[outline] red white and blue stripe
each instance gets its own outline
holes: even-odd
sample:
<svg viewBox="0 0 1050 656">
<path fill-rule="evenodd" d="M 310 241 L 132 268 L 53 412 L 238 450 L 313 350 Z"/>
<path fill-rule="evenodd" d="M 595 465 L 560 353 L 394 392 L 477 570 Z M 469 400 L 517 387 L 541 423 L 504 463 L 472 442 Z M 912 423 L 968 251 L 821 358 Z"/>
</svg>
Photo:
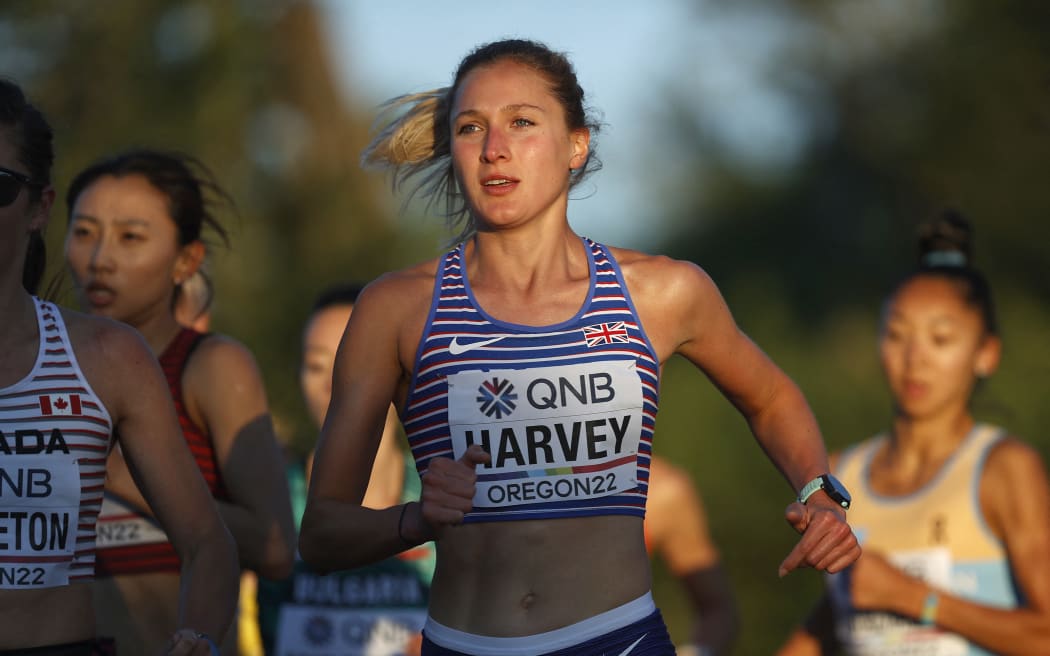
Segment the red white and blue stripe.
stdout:
<svg viewBox="0 0 1050 656">
<path fill-rule="evenodd" d="M 590 289 L 578 313 L 565 322 L 547 326 L 529 326 L 501 321 L 486 314 L 476 301 L 464 272 L 464 244 L 446 253 L 438 269 L 433 300 L 416 356 L 416 363 L 402 419 L 419 472 L 425 473 L 433 457 L 454 457 L 449 416 L 449 376 L 463 372 L 515 370 L 572 365 L 592 365 L 617 361 L 633 363 L 642 397 L 641 422 L 636 460 L 637 486 L 609 496 L 586 499 L 553 500 L 509 507 L 475 508 L 464 520 L 470 522 L 571 517 L 614 514 L 644 516 L 653 434 L 658 404 L 659 365 L 653 347 L 641 326 L 618 265 L 606 248 L 590 239 L 582 239 L 590 262 Z M 494 420 L 513 412 L 521 390 L 510 389 L 495 375 L 486 379 L 478 390 L 477 403 L 482 412 Z M 479 480 L 518 478 L 587 471 L 588 464 L 567 468 L 553 468 L 514 472 L 485 473 L 479 468 Z M 598 471 L 621 463 L 622 459 L 597 465 Z"/>
</svg>

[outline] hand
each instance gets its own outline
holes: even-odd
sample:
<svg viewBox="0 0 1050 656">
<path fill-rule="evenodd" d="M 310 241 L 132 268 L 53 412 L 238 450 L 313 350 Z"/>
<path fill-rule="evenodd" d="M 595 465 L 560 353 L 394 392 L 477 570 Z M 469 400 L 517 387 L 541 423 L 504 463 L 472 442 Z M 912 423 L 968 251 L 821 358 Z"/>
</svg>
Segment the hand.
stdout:
<svg viewBox="0 0 1050 656">
<path fill-rule="evenodd" d="M 219 650 L 207 635 L 191 629 L 186 628 L 176 631 L 166 644 L 162 653 L 166 656 L 218 656 Z"/>
<path fill-rule="evenodd" d="M 431 533 L 438 539 L 446 528 L 462 523 L 464 515 L 472 509 L 476 480 L 475 467 L 479 464 L 491 462 L 491 458 L 480 445 L 471 445 L 457 461 L 447 458 L 435 458 L 430 461 L 428 469 L 422 478 L 421 511 L 418 515 L 425 527 L 421 533 Z M 417 514 L 411 512 L 410 517 Z"/>
<path fill-rule="evenodd" d="M 850 593 L 851 605 L 860 610 L 891 609 L 907 588 L 915 580 L 887 560 L 883 555 L 876 552 L 865 552 L 853 565 L 850 570 Z"/>
<path fill-rule="evenodd" d="M 812 496 L 806 505 L 795 501 L 787 507 L 785 514 L 788 523 L 803 536 L 782 563 L 779 570 L 780 577 L 801 566 L 807 566 L 830 573 L 841 571 L 855 561 L 861 555 L 861 549 L 845 518 L 845 511 L 821 491 Z"/>
</svg>

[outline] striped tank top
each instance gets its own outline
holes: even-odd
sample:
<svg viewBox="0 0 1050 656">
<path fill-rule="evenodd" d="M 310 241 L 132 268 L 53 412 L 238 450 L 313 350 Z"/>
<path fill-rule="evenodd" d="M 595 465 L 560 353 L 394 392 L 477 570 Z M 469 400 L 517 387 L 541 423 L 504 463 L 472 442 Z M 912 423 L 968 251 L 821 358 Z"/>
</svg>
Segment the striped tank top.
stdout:
<svg viewBox="0 0 1050 656">
<path fill-rule="evenodd" d="M 158 572 L 179 573 L 182 564 L 173 546 L 152 514 L 117 495 L 107 491 L 99 518 L 96 575 L 100 577 Z M 228 498 L 210 435 L 193 421 L 187 410 L 182 391 L 182 376 L 190 356 L 205 335 L 196 331 L 183 328 L 159 357 L 159 362 L 164 373 L 172 396 L 183 435 L 213 497 L 219 499 Z"/>
<path fill-rule="evenodd" d="M 1018 606 L 1020 596 L 1013 582 L 1006 548 L 988 526 L 980 506 L 979 489 L 987 454 L 1004 435 L 1002 428 L 978 423 L 930 482 L 910 495 L 886 497 L 871 489 L 869 474 L 872 459 L 889 437 L 878 435 L 844 452 L 836 468 L 836 474 L 853 495 L 849 521 L 864 549 L 883 553 L 894 564 L 935 587 L 979 604 L 1008 609 Z M 935 656 L 976 656 L 990 653 L 959 636 L 887 613 L 854 611 L 850 606 L 845 576 L 831 575 L 829 590 L 835 613 L 837 635 L 851 656 L 903 656 L 920 653 Z"/>
<path fill-rule="evenodd" d="M 96 520 L 102 501 L 106 459 L 112 439 L 112 419 L 79 367 L 62 316 L 55 305 L 34 298 L 41 340 L 34 366 L 25 379 L 0 390 L 0 589 L 26 589 L 56 587 L 92 581 L 94 571 Z"/>
<path fill-rule="evenodd" d="M 464 244 L 445 254 L 439 267 L 432 304 L 420 342 L 402 421 L 421 476 L 433 457 L 459 458 L 471 444 L 479 444 L 491 455 L 492 463 L 478 466 L 473 510 L 465 516 L 465 522 L 560 518 L 617 514 L 643 517 L 654 426 L 658 403 L 658 360 L 642 328 L 617 263 L 601 244 L 583 239 L 590 265 L 590 287 L 578 314 L 561 324 L 538 327 L 502 322 L 486 314 L 476 301 L 464 272 Z"/>
</svg>

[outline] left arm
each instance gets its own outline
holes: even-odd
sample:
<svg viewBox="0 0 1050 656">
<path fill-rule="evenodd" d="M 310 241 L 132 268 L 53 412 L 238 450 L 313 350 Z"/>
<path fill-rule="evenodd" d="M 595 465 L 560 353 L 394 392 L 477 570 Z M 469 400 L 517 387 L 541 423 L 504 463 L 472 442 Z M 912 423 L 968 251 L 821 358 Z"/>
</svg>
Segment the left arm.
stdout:
<svg viewBox="0 0 1050 656">
<path fill-rule="evenodd" d="M 662 362 L 676 352 L 695 364 L 742 414 L 762 449 L 790 483 L 796 494 L 811 479 L 829 471 L 827 453 L 816 421 L 799 388 L 737 326 L 720 292 L 706 273 L 692 263 L 657 257 L 638 261 L 629 277 L 635 302 L 646 321 L 645 326 Z M 788 520 L 803 536 L 780 567 L 781 576 L 803 564 L 836 573 L 857 559 L 861 551 L 840 507 L 822 492 L 816 493 L 806 505 L 796 503 L 789 506 Z M 641 295 L 634 291 L 641 286 Z"/>
<path fill-rule="evenodd" d="M 231 501 L 218 501 L 220 514 L 236 540 L 241 564 L 268 578 L 280 579 L 290 574 L 295 548 L 295 532 L 284 468 L 284 459 L 274 433 L 260 373 L 250 352 L 242 345 L 228 338 L 214 335 L 204 339 L 193 355 L 184 375 L 183 387 L 190 413 L 199 416 L 213 441 L 222 476 Z"/>
<path fill-rule="evenodd" d="M 220 643 L 235 611 L 237 590 L 237 560 L 232 539 L 211 502 L 210 494 L 182 436 L 169 390 L 158 362 L 140 335 L 127 326 L 93 318 L 76 323 L 71 331 L 77 347 L 90 342 L 94 348 L 78 348 L 81 365 L 96 391 L 106 404 L 114 423 L 114 432 L 125 455 L 130 473 L 171 541 L 181 561 L 178 630 L 164 650 L 170 654 L 204 656 L 209 652 L 207 643 L 196 636 L 199 630 Z"/>
</svg>

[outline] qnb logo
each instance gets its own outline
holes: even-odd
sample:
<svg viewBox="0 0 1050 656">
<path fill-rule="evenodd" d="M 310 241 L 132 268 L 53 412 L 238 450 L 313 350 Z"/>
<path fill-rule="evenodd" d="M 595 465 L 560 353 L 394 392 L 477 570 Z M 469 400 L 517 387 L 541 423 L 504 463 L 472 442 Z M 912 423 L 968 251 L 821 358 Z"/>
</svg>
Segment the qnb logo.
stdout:
<svg viewBox="0 0 1050 656">
<path fill-rule="evenodd" d="M 304 628 L 305 639 L 312 645 L 319 646 L 325 646 L 332 642 L 334 635 L 334 628 L 330 620 L 323 616 L 317 615 L 309 618 Z"/>
<path fill-rule="evenodd" d="M 516 407 L 517 395 L 514 391 L 514 385 L 508 380 L 495 377 L 490 380 L 484 381 L 478 388 L 478 395 L 476 399 L 480 406 L 481 411 L 487 416 L 500 419 L 511 414 Z"/>
</svg>

